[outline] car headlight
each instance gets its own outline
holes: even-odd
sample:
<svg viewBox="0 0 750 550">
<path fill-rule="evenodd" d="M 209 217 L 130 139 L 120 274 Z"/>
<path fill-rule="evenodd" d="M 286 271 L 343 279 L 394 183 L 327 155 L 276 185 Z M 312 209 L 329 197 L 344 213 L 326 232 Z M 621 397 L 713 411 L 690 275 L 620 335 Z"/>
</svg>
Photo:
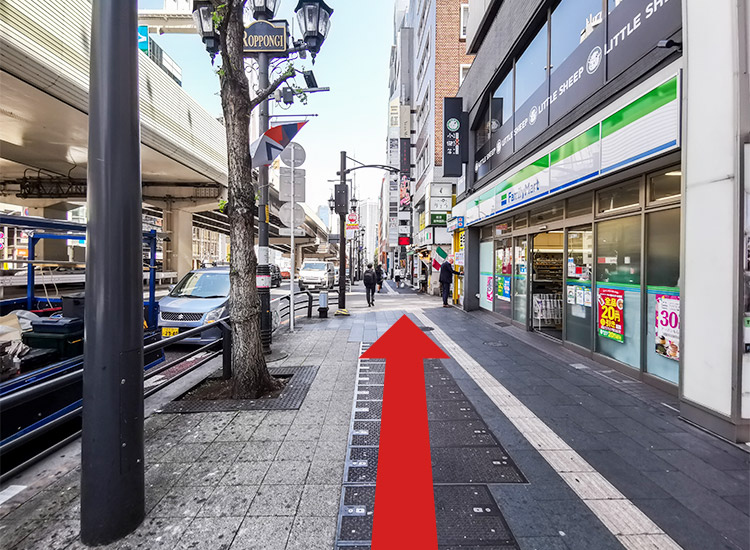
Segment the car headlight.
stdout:
<svg viewBox="0 0 750 550">
<path fill-rule="evenodd" d="M 226 314 L 227 308 L 225 305 L 210 311 L 205 317 L 204 324 L 208 324 L 216 322 L 223 318 Z"/>
</svg>

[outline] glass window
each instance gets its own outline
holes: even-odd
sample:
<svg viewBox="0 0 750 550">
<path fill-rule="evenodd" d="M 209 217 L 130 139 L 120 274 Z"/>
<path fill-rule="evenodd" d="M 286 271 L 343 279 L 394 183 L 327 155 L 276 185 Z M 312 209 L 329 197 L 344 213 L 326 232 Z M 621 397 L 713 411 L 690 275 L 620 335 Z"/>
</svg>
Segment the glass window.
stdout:
<svg viewBox="0 0 750 550">
<path fill-rule="evenodd" d="M 223 298 L 228 296 L 230 285 L 229 270 L 225 271 L 192 272 L 187 274 L 169 294 L 172 297 L 207 298 Z"/>
<path fill-rule="evenodd" d="M 535 209 L 530 212 L 530 224 L 535 225 L 547 222 L 560 220 L 563 219 L 563 214 L 564 210 L 562 200 L 561 202 Z"/>
<path fill-rule="evenodd" d="M 513 71 L 511 70 L 494 92 L 491 101 L 491 117 L 493 121 L 492 131 L 494 132 L 498 130 L 500 126 L 510 119 L 513 113 Z"/>
<path fill-rule="evenodd" d="M 640 215 L 597 223 L 596 297 L 594 301 L 596 312 L 591 311 L 595 316 L 597 327 L 597 351 L 622 363 L 638 369 L 641 363 L 641 287 L 640 274 L 641 252 L 641 220 Z"/>
<path fill-rule="evenodd" d="M 593 231 L 590 225 L 569 229 L 567 236 L 567 245 L 568 251 L 566 273 L 566 339 L 587 349 L 591 348 L 591 328 L 593 303 L 591 283 L 593 264 Z"/>
<path fill-rule="evenodd" d="M 514 219 L 514 225 L 516 229 L 528 228 L 528 217 L 526 213 L 523 214 L 517 215 Z"/>
<path fill-rule="evenodd" d="M 514 254 L 515 258 L 514 267 L 514 279 L 512 288 L 513 298 L 513 319 L 525 325 L 527 320 L 527 236 L 514 238 Z"/>
<path fill-rule="evenodd" d="M 630 182 L 613 186 L 597 192 L 597 213 L 601 214 L 606 213 L 616 213 L 620 211 L 635 208 L 640 206 L 640 180 L 635 180 Z"/>
<path fill-rule="evenodd" d="M 647 255 L 646 270 L 648 321 L 648 334 L 646 354 L 646 368 L 649 373 L 676 384 L 679 380 L 679 366 L 681 331 L 680 320 L 680 292 L 679 288 L 680 270 L 680 209 L 674 209 L 647 214 Z"/>
<path fill-rule="evenodd" d="M 544 82 L 547 76 L 547 24 L 546 22 L 531 43 L 517 61 L 516 66 L 515 107 L 517 109 L 521 107 L 524 103 Z"/>
<path fill-rule="evenodd" d="M 682 174 L 679 166 L 665 171 L 648 176 L 648 188 L 649 202 L 678 200 L 681 195 L 681 190 Z"/>
<path fill-rule="evenodd" d="M 601 13 L 602 7 L 601 0 L 563 0 L 552 13 L 551 22 L 551 41 L 550 46 L 551 72 L 555 72 L 576 48 L 588 38 L 596 27 L 603 22 Z"/>
<path fill-rule="evenodd" d="M 488 104 L 482 111 L 480 116 L 478 118 L 479 122 L 475 132 L 476 140 L 476 149 L 478 150 L 487 143 L 489 139 L 490 127 L 490 110 Z"/>
<path fill-rule="evenodd" d="M 512 220 L 506 220 L 500 223 L 495 226 L 495 235 L 499 237 L 500 236 L 508 234 L 512 232 Z"/>
<path fill-rule="evenodd" d="M 491 226 L 486 226 L 481 228 L 481 239 L 483 240 L 487 239 L 491 239 L 493 235 L 492 233 L 493 231 L 493 227 Z"/>
<path fill-rule="evenodd" d="M 608 0 L 608 13 L 610 13 L 618 6 L 624 1 L 622 0 Z"/>
<path fill-rule="evenodd" d="M 591 193 L 586 193 L 581 195 L 567 199 L 567 212 L 566 216 L 569 218 L 592 213 L 592 197 Z"/>
<path fill-rule="evenodd" d="M 512 239 L 506 238 L 496 242 L 495 261 L 495 290 L 494 311 L 510 317 L 511 313 L 511 283 L 513 267 L 513 250 L 511 245 Z"/>
</svg>

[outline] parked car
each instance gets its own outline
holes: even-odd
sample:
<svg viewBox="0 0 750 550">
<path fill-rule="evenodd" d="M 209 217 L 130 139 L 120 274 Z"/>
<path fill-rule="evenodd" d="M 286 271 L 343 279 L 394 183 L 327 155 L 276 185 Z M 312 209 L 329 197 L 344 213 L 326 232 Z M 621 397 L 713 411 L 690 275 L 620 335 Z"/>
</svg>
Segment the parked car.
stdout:
<svg viewBox="0 0 750 550">
<path fill-rule="evenodd" d="M 282 271 L 281 269 L 281 276 L 283 280 L 289 280 L 291 277 L 291 272 L 288 270 L 287 269 L 283 269 Z"/>
<path fill-rule="evenodd" d="M 335 267 L 334 282 L 334 286 L 338 286 L 339 284 L 339 268 L 337 267 Z"/>
<path fill-rule="evenodd" d="M 215 322 L 228 315 L 228 302 L 230 286 L 229 269 L 225 267 L 192 270 L 163 298 L 159 302 L 159 314 L 158 325 L 164 338 L 175 336 L 190 329 Z M 207 330 L 198 336 L 182 340 L 188 344 L 205 344 L 220 338 L 222 334 L 218 326 Z"/>
<path fill-rule="evenodd" d="M 271 287 L 280 287 L 282 282 L 282 276 L 279 266 L 274 264 L 270 264 L 271 278 Z"/>
<path fill-rule="evenodd" d="M 300 269 L 299 278 L 299 287 L 301 292 L 307 289 L 315 290 L 328 289 L 334 287 L 335 273 L 335 269 L 332 262 L 318 261 L 305 261 Z"/>
</svg>

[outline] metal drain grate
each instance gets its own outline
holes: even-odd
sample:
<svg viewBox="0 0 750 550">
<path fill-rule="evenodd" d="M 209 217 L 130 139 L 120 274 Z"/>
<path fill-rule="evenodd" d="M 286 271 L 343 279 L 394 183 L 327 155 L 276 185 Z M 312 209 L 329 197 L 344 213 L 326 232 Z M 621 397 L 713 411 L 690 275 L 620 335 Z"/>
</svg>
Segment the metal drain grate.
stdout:
<svg viewBox="0 0 750 550">
<path fill-rule="evenodd" d="M 436 486 L 434 491 L 438 532 L 438 542 L 441 549 L 446 545 L 455 545 L 463 548 L 471 546 L 498 548 L 518 548 L 511 533 L 487 487 L 478 485 L 467 486 Z"/>
<path fill-rule="evenodd" d="M 483 483 L 526 483 L 525 478 L 482 420 L 457 383 L 440 360 L 425 360 L 424 367 L 439 550 L 519 550 L 518 546 L 489 490 Z M 373 525 L 375 492 L 384 384 L 384 364 L 361 360 L 358 368 L 354 403 L 340 505 L 336 544 L 338 550 L 370 549 Z M 404 457 L 404 467 L 408 468 L 408 457 Z M 433 327 L 419 327 L 429 330 Z"/>
</svg>

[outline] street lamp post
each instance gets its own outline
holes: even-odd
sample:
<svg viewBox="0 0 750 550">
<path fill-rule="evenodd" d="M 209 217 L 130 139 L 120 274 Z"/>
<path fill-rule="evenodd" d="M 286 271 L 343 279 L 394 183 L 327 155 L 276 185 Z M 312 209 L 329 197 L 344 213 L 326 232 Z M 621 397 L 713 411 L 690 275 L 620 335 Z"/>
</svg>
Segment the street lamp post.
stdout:
<svg viewBox="0 0 750 550">
<path fill-rule="evenodd" d="M 340 159 L 339 184 L 336 185 L 334 201 L 335 210 L 340 215 L 340 231 L 341 235 L 339 253 L 340 270 L 339 285 L 339 309 L 336 313 L 340 315 L 349 315 L 345 308 L 345 272 L 343 272 L 346 262 L 346 247 L 345 229 L 346 215 L 349 209 L 348 190 L 346 183 L 346 176 L 352 171 L 364 168 L 373 168 L 385 170 L 394 173 L 400 173 L 399 169 L 391 166 L 378 164 L 370 165 L 361 164 L 353 168 L 347 169 L 347 154 L 342 150 Z M 352 204 L 356 208 L 356 200 Z"/>
</svg>

